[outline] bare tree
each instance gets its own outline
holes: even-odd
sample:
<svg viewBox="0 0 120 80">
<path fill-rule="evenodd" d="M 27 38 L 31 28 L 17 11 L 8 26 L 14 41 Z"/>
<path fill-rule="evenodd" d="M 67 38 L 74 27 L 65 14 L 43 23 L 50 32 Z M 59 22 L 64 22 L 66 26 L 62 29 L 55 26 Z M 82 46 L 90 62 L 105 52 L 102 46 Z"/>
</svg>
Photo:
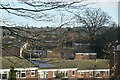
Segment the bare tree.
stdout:
<svg viewBox="0 0 120 80">
<path fill-rule="evenodd" d="M 49 12 L 50 11 L 58 9 L 59 12 L 61 8 L 62 9 L 67 9 L 65 8 L 70 9 L 71 7 L 73 8 L 77 8 L 74 6 L 78 5 L 76 6 L 80 5 L 80 7 L 88 5 L 86 4 L 88 3 L 80 4 L 81 3 L 85 1 L 88 1 L 86 0 L 71 1 L 65 2 L 67 1 L 40 1 L 28 0 L 24 0 L 8 1 L 8 2 L 3 0 L 3 1 L 0 2 L 0 10 L 6 11 L 10 14 L 16 15 L 17 16 L 26 18 L 30 18 L 36 21 L 53 21 L 55 15 L 50 15 Z M 69 24 L 72 19 L 70 16 L 70 20 L 69 18 L 67 22 L 65 19 L 65 22 L 61 21 L 60 22 L 58 27 L 61 27 L 67 24 L 68 22 Z M 8 22 L 9 22 L 9 20 L 3 19 L 0 20 L 1 22 L 2 20 L 5 24 Z M 13 25 L 15 26 L 17 25 L 12 23 L 14 22 L 10 22 L 10 24 L 14 24 L 12 25 L 8 25 L 8 24 L 6 25 L 11 26 L 13 27 Z M 3 27 L 5 27 L 4 25 Z"/>
<path fill-rule="evenodd" d="M 77 19 L 77 22 L 81 24 L 79 25 L 84 27 L 84 28 L 83 32 L 84 30 L 85 34 L 86 32 L 89 38 L 89 40 L 91 40 L 95 39 L 95 36 L 98 31 L 102 28 L 106 26 L 109 26 L 109 24 L 111 21 L 110 22 L 110 17 L 111 16 L 107 15 L 108 14 L 102 11 L 100 10 L 102 9 L 88 9 L 84 11 L 83 10 L 82 15 L 77 15 L 79 14 L 76 15 Z"/>
<path fill-rule="evenodd" d="M 48 12 L 46 11 L 56 10 L 54 9 L 68 8 L 76 4 L 78 4 L 86 0 L 71 1 L 70 2 L 56 1 L 37 1 L 31 0 L 33 1 L 29 0 L 21 0 L 11 1 L 5 2 L 3 1 L 5 0 L 1 1 L 0 5 L 0 9 L 4 10 L 11 14 L 13 14 L 19 16 L 30 18 L 31 18 L 37 21 L 45 20 L 46 21 L 51 21 L 50 17 L 54 17 L 53 16 L 49 16 Z M 19 3 L 19 7 L 17 6 Z M 83 5 L 85 5 L 84 3 Z"/>
<path fill-rule="evenodd" d="M 20 0 L 4 2 L 4 0 L 2 0 L 0 3 L 0 10 L 6 11 L 10 14 L 15 15 L 20 17 L 29 18 L 30 18 L 37 21 L 51 21 L 53 16 L 49 15 L 48 12 L 49 11 L 59 9 L 65 9 L 65 8 L 69 9 L 70 7 L 75 8 L 77 8 L 73 6 L 78 5 L 85 6 L 88 4 L 80 4 L 81 3 L 87 0 L 70 1 L 68 2 L 64 2 L 60 1 L 62 2 L 50 1 L 42 1 L 26 0 Z M 57 28 L 54 28 L 50 30 L 42 31 L 37 31 L 37 32 L 26 30 L 23 28 L 17 27 L 15 25 L 11 25 L 7 24 L 7 26 L 6 26 L 2 26 L 3 29 L 10 31 L 12 35 L 18 39 L 19 40 L 14 40 L 17 41 L 11 44 L 8 45 L 11 46 L 15 46 L 15 43 L 19 42 L 21 43 L 22 41 L 22 43 L 26 41 L 31 42 L 29 43 L 36 41 L 41 42 L 41 43 L 45 41 L 42 39 L 46 39 L 42 37 L 39 36 L 44 34 L 42 33 L 44 32 L 48 33 L 53 31 L 59 29 L 59 27 L 61 27 L 67 24 L 68 23 L 70 23 L 71 19 L 68 19 L 70 20 L 63 22 L 62 20 L 61 23 Z M 3 20 L 5 19 L 1 20 L 2 21 L 5 23 L 7 22 Z M 24 34 L 28 34 L 32 36 L 28 36 Z M 12 26 L 15 26 L 16 27 L 12 27 Z M 11 26 L 11 27 L 8 27 L 9 26 Z M 19 47 L 18 45 L 17 47 Z"/>
</svg>

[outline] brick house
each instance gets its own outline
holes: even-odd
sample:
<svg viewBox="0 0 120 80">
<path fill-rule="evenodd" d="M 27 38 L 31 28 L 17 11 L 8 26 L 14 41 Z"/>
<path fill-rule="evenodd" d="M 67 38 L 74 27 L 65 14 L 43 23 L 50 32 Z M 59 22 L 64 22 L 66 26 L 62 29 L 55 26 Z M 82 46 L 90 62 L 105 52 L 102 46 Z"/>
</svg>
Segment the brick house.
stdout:
<svg viewBox="0 0 120 80">
<path fill-rule="evenodd" d="M 98 69 L 94 70 L 78 70 L 77 73 L 77 77 L 80 78 L 108 78 L 109 76 L 109 69 Z"/>
<path fill-rule="evenodd" d="M 0 80 L 4 80 L 8 79 L 9 75 L 9 73 L 10 69 L 0 69 Z"/>
<path fill-rule="evenodd" d="M 75 78 L 76 76 L 76 74 L 77 68 L 69 68 L 63 69 L 65 68 L 61 69 L 42 69 L 38 70 L 39 75 L 39 79 L 50 78 L 55 78 L 56 77 L 55 74 L 60 73 L 62 73 L 64 78 L 68 78 L 67 77 L 71 78 Z"/>
<path fill-rule="evenodd" d="M 38 68 L 17 68 L 14 70 L 17 70 L 17 74 L 16 72 L 17 76 L 17 80 L 28 80 L 32 79 L 33 80 L 37 80 L 38 78 L 38 70 L 37 72 Z M 6 80 L 10 77 L 9 76 L 10 69 L 0 69 L 0 80 Z"/>
<path fill-rule="evenodd" d="M 55 78 L 57 73 L 61 73 L 63 74 L 63 78 L 109 78 L 109 71 L 110 73 L 109 69 L 108 64 L 107 62 L 109 61 L 97 60 L 98 61 L 92 60 L 62 60 L 64 61 L 56 59 L 58 60 L 56 63 L 55 59 L 54 59 L 51 64 L 51 65 L 52 65 L 56 67 L 52 67 L 49 65 L 49 68 L 48 65 L 42 64 L 43 67 L 39 66 L 40 67 L 35 67 L 25 66 L 25 67 L 22 65 L 29 63 L 25 59 L 24 62 L 26 61 L 27 62 L 21 65 L 17 66 L 17 68 L 14 69 L 18 71 L 16 73 L 17 75 L 17 80 L 32 80 L 47 79 L 51 79 Z M 1 70 L 0 68 L 0 80 L 7 80 L 9 76 L 10 67 L 8 66 L 3 66 Z M 11 60 L 15 59 L 13 58 L 17 59 L 17 61 L 21 61 L 24 59 L 20 60 L 19 58 L 12 57 L 12 59 Z M 2 64 L 4 65 L 6 61 L 9 61 L 7 60 Z M 48 64 L 49 64 L 51 60 L 50 59 Z M 16 64 L 19 65 L 17 64 L 21 62 L 19 62 Z M 36 63 L 39 65 L 41 64 Z M 48 67 L 45 67 L 43 66 L 47 66 Z M 40 63 L 45 63 L 43 62 L 42 62 Z M 4 58 L 3 60 L 5 60 Z M 9 64 L 11 64 L 10 62 Z M 94 66 L 95 65 L 97 66 Z"/>
<path fill-rule="evenodd" d="M 95 53 L 76 53 L 75 58 L 76 59 L 82 59 L 80 60 L 85 59 L 96 59 L 97 58 L 97 54 Z"/>
<path fill-rule="evenodd" d="M 45 69 L 31 68 L 17 68 L 14 70 L 17 70 L 17 80 L 32 80 L 45 79 L 49 79 L 47 78 L 51 79 L 55 78 L 55 74 L 58 73 L 62 73 L 64 78 L 109 78 L 109 69 L 103 69 L 89 70 L 78 70 L 78 68 L 68 68 L 64 69 L 66 68 L 62 69 Z M 7 80 L 8 78 L 10 69 L 2 69 L 4 70 L 0 70 L 0 80 Z"/>
<path fill-rule="evenodd" d="M 27 80 L 31 79 L 36 80 L 38 79 L 38 70 L 37 72 L 38 68 L 16 68 L 18 69 L 14 69 L 17 70 L 17 80 Z"/>
<path fill-rule="evenodd" d="M 29 57 L 34 58 L 39 58 L 43 57 L 41 58 L 45 57 L 43 58 L 47 57 L 47 50 L 28 50 L 28 54 L 27 52 L 25 57 L 27 58 L 31 58 Z"/>
</svg>

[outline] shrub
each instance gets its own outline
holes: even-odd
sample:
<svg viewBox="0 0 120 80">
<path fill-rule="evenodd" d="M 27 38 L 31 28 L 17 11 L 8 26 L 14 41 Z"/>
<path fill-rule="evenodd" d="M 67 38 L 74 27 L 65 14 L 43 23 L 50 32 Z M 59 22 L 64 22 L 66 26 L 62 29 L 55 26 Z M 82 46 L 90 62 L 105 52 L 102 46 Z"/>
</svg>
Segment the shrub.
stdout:
<svg viewBox="0 0 120 80">
<path fill-rule="evenodd" d="M 9 79 L 7 80 L 16 80 L 16 72 L 18 71 L 14 70 L 14 66 L 11 66 L 9 77 Z"/>
<path fill-rule="evenodd" d="M 61 73 L 56 73 L 55 75 L 56 77 L 54 78 L 63 78 L 63 74 Z"/>
</svg>

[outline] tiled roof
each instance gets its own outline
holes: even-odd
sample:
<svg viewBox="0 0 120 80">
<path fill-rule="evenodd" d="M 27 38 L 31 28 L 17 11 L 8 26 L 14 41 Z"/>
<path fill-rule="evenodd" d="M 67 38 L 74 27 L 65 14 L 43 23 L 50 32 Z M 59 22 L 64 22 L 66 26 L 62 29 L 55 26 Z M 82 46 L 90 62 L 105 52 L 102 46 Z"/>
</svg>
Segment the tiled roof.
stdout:
<svg viewBox="0 0 120 80">
<path fill-rule="evenodd" d="M 76 68 L 84 70 L 87 69 L 109 69 L 109 61 L 107 60 L 69 60 L 63 61 L 61 60 L 56 62 L 52 62 L 50 63 L 57 67 L 66 68 Z"/>
<path fill-rule="evenodd" d="M 81 70 L 85 70 L 86 68 L 86 70 L 91 69 L 109 69 L 109 61 L 104 59 L 92 60 L 67 60 L 53 59 L 45 59 L 48 63 L 54 66 L 56 66 L 52 69 L 57 68 L 77 68 Z M 2 59 L 2 69 L 6 69 L 10 68 L 10 66 L 14 64 L 16 68 L 25 68 L 34 67 L 36 66 L 31 63 L 30 65 L 30 62 L 28 60 L 16 57 L 12 57 L 14 56 L 10 57 L 0 57 L 0 62 Z"/>
<path fill-rule="evenodd" d="M 2 67 L 2 69 L 7 69 L 11 67 L 9 66 L 15 65 L 15 68 L 24 68 L 35 67 L 33 66 L 35 65 L 31 64 L 30 63 L 27 59 L 15 57 L 16 56 L 10 56 L 8 57 L 0 57 L 1 64 L 0 62 L 1 67 L 0 68 Z"/>
</svg>

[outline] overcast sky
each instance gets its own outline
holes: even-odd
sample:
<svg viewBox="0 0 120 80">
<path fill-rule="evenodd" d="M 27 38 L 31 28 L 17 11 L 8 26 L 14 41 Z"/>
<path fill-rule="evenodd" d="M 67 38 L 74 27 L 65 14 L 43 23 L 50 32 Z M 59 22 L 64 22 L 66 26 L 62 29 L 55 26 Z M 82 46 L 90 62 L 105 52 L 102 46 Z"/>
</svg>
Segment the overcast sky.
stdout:
<svg viewBox="0 0 120 80">
<path fill-rule="evenodd" d="M 10 14 L 9 14 L 6 12 L 2 10 L 0 10 L 0 12 L 1 16 L 0 14 L 1 19 L 5 19 L 8 18 L 9 20 L 10 21 L 16 24 L 20 24 L 26 26 L 24 25 L 36 26 L 40 27 L 51 26 L 58 26 L 59 24 L 59 20 L 58 22 L 57 20 L 58 23 L 54 22 L 44 22 L 46 21 L 42 22 L 35 21 L 33 20 L 28 18 L 26 19 L 20 17 L 14 16 Z M 91 7 L 100 8 L 105 12 L 109 13 L 107 14 L 109 15 L 113 18 L 111 19 L 117 23 L 118 23 L 118 1 L 120 0 L 88 0 L 88 2 L 93 2 L 96 4 L 91 5 Z M 62 0 L 65 1 L 79 1 L 77 0 Z M 49 11 L 52 13 L 57 13 L 54 11 Z M 61 1 L 59 0 L 52 0 L 53 1 Z M 0 22 L 1 26 L 2 25 L 4 24 Z M 51 0 L 47 0 L 47 1 L 51 1 Z M 8 0 L 5 1 L 7 2 Z M 14 1 L 16 0 L 12 0 Z M 44 1 L 46 0 L 42 0 Z"/>
</svg>

